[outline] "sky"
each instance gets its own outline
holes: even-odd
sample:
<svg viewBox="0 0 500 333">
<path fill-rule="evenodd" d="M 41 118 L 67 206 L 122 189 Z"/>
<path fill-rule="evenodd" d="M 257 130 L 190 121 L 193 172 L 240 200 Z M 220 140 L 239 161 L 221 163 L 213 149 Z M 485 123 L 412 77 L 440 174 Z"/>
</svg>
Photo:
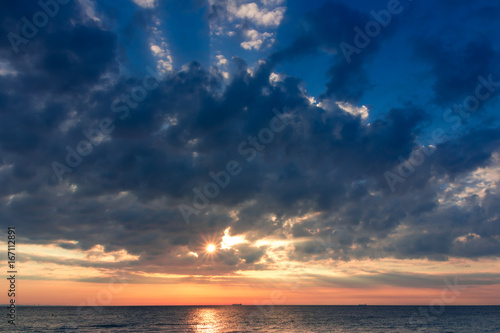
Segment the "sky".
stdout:
<svg viewBox="0 0 500 333">
<path fill-rule="evenodd" d="M 500 6 L 496 1 L 474 0 L 304 1 L 268 0 L 37 0 L 0 2 L 0 213 L 2 260 L 7 268 L 7 227 L 16 227 L 17 303 L 50 305 L 329 304 L 430 305 L 499 304 L 500 294 L 500 125 L 498 113 L 500 89 Z M 0 304 L 9 302 L 4 292 Z"/>
</svg>

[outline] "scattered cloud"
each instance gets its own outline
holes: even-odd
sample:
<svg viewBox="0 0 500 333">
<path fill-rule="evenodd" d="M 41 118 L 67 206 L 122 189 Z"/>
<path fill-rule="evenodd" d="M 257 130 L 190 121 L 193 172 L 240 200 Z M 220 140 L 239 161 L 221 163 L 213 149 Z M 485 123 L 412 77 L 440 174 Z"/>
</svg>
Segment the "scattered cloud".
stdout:
<svg viewBox="0 0 500 333">
<path fill-rule="evenodd" d="M 268 47 L 271 46 L 274 41 L 273 34 L 265 32 L 266 33 L 260 33 L 255 30 L 246 30 L 245 34 L 247 41 L 241 43 L 241 47 L 247 50 L 253 50 L 251 49 L 259 50 L 266 41 L 268 42 L 267 45 Z"/>
<path fill-rule="evenodd" d="M 211 9 L 210 20 L 211 34 L 215 37 L 230 37 L 234 36 L 236 31 L 241 38 L 240 46 L 246 50 L 259 50 L 272 46 L 275 41 L 275 33 L 273 32 L 281 23 L 284 17 L 286 10 L 286 6 L 283 6 L 284 1 L 262 1 L 256 2 L 238 1 L 210 0 Z"/>
<path fill-rule="evenodd" d="M 286 7 L 278 7 L 270 11 L 266 9 L 259 9 L 257 3 L 251 3 L 243 4 L 236 8 L 232 8 L 232 13 L 236 18 L 245 19 L 249 20 L 257 25 L 268 26 L 278 26 L 283 18 Z"/>
<path fill-rule="evenodd" d="M 157 0 L 132 0 L 135 4 L 143 8 L 155 8 L 157 5 Z"/>
</svg>

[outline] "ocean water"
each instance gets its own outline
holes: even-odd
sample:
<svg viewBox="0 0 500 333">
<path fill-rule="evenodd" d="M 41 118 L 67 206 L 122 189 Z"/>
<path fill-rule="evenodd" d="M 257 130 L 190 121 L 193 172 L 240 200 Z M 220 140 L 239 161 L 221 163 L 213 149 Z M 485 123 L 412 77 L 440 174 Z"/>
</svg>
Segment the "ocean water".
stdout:
<svg viewBox="0 0 500 333">
<path fill-rule="evenodd" d="M 171 332 L 278 332 L 282 333 L 291 332 L 297 333 L 322 332 L 444 332 L 450 333 L 493 332 L 500 332 L 500 306 L 448 306 L 444 308 L 432 308 L 424 306 L 277 306 L 266 307 L 265 306 L 208 306 L 94 307 L 17 307 L 16 326 L 8 324 L 5 315 L 0 327 L 0 332 Z"/>
</svg>

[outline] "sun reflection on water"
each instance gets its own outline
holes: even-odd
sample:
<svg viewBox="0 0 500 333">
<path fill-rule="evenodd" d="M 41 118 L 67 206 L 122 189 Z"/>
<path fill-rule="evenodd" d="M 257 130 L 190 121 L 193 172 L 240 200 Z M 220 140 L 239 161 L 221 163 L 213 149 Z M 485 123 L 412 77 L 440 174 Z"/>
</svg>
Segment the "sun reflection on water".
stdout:
<svg viewBox="0 0 500 333">
<path fill-rule="evenodd" d="M 220 319 L 221 321 L 220 315 L 216 309 L 212 308 L 198 308 L 195 314 L 197 326 L 196 324 L 196 332 L 213 333 L 221 332 L 220 327 Z"/>
</svg>

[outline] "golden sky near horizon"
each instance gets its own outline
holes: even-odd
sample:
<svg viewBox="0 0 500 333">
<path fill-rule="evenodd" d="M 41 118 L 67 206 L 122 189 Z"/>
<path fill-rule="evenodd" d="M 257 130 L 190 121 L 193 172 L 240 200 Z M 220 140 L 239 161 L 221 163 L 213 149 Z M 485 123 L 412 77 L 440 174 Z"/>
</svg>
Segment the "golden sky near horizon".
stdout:
<svg viewBox="0 0 500 333">
<path fill-rule="evenodd" d="M 215 270 L 219 266 L 214 259 L 222 251 L 246 242 L 244 236 L 230 236 L 228 229 L 219 240 L 213 238 L 201 246 L 199 253 L 191 252 L 185 254 L 197 260 L 188 272 L 156 273 L 148 272 L 148 267 L 134 267 L 139 258 L 124 251 L 106 252 L 100 245 L 86 251 L 76 249 L 64 249 L 55 245 L 18 245 L 17 256 L 17 280 L 16 301 L 20 304 L 65 305 L 219 305 L 238 303 L 253 305 L 265 304 L 284 305 L 300 304 L 345 305 L 367 304 L 380 305 L 425 305 L 437 299 L 442 300 L 445 305 L 482 304 L 495 305 L 500 297 L 500 284 L 491 283 L 500 267 L 500 261 L 496 259 L 471 260 L 467 259 L 452 259 L 440 262 L 418 259 L 411 260 L 383 259 L 342 261 L 334 262 L 330 259 L 306 264 L 290 260 L 283 260 L 271 270 L 247 270 L 231 272 L 210 272 L 211 264 Z M 277 240 L 275 245 L 279 250 L 286 242 Z M 6 295 L 2 295 L 2 303 L 9 301 Z M 6 243 L 0 242 L 0 247 L 6 247 Z M 203 272 L 195 273 L 202 266 Z"/>
</svg>

